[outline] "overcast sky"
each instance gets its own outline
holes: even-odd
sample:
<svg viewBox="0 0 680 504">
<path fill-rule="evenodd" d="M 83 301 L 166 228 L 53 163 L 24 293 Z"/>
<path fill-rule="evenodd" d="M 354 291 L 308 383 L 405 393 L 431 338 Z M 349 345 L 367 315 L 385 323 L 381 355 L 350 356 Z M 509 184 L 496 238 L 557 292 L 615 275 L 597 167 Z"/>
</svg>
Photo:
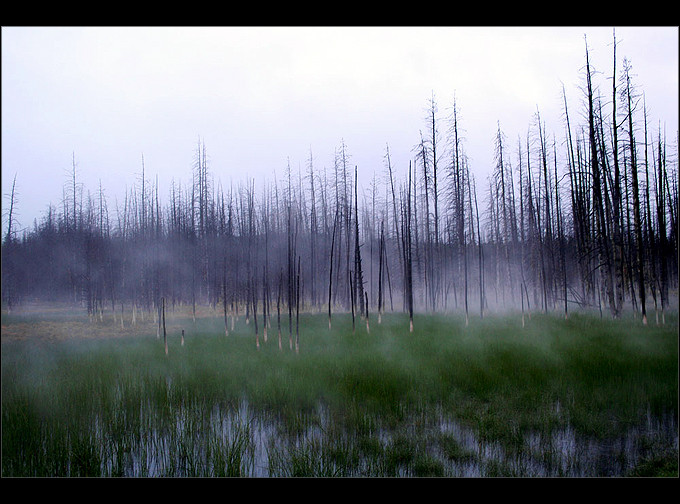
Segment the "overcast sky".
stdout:
<svg viewBox="0 0 680 504">
<path fill-rule="evenodd" d="M 79 181 L 94 194 L 102 183 L 111 210 L 124 199 L 125 190 L 139 181 L 143 154 L 147 180 L 159 179 L 161 196 L 166 202 L 171 182 L 189 184 L 198 138 L 205 142 L 211 172 L 224 187 L 253 177 L 258 181 L 283 177 L 289 159 L 292 170 L 305 169 L 311 148 L 315 169 L 332 169 L 335 150 L 344 142 L 363 182 L 383 173 L 385 149 L 388 144 L 394 168 L 405 174 L 422 130 L 426 132 L 425 109 L 433 93 L 443 122 L 455 97 L 465 135 L 465 148 L 479 183 L 483 183 L 493 163 L 493 139 L 499 122 L 514 152 L 518 136 L 524 138 L 538 108 L 550 134 L 563 135 L 561 85 L 565 86 L 574 123 L 581 106 L 586 34 L 592 66 L 602 73 L 596 80 L 607 100 L 611 92 L 612 27 L 149 27 L 2 27 L 2 168 L 3 224 L 12 179 L 17 173 L 18 219 L 25 228 L 44 215 L 49 204 L 60 206 L 63 185 L 68 179 L 74 153 Z M 651 132 L 656 135 L 660 120 L 674 145 L 678 129 L 678 27 L 623 27 L 616 27 L 618 71 L 625 56 L 631 61 L 637 87 L 645 93 Z"/>
</svg>

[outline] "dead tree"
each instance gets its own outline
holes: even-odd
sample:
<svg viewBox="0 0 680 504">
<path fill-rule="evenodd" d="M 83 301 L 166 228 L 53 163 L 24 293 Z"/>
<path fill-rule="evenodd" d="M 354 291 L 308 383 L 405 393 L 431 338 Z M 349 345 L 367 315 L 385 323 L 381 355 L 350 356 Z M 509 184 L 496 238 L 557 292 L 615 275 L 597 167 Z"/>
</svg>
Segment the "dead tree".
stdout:
<svg viewBox="0 0 680 504">
<path fill-rule="evenodd" d="M 260 345 L 259 340 L 259 335 L 257 313 L 257 282 L 255 274 L 250 281 L 251 287 L 252 305 L 254 325 L 255 329 L 256 341 L 256 346 L 259 350 Z"/>
<path fill-rule="evenodd" d="M 616 40 L 614 31 L 613 52 L 612 95 L 612 147 L 614 170 L 614 177 L 612 189 L 613 227 L 614 270 L 616 285 L 615 293 L 616 297 L 617 311 L 621 310 L 623 304 L 624 284 L 624 268 L 623 259 L 624 249 L 621 225 L 622 202 L 621 191 L 621 179 L 619 159 L 619 147 L 618 134 L 619 126 L 617 116 L 616 100 L 617 96 L 616 61 Z"/>
<path fill-rule="evenodd" d="M 6 302 L 8 311 L 11 311 L 15 302 L 15 282 L 16 278 L 15 263 L 15 252 L 14 235 L 16 194 L 16 182 L 17 174 L 15 173 L 9 198 L 9 208 L 7 213 L 8 223 L 3 246 L 2 257 L 2 288 L 4 301 Z"/>
<path fill-rule="evenodd" d="M 412 248 L 411 225 L 411 165 L 409 162 L 408 186 L 406 200 L 403 204 L 404 208 L 402 220 L 403 225 L 403 229 L 405 257 L 405 263 L 406 293 L 409 317 L 409 331 L 413 333 L 413 290 L 412 267 Z"/>
<path fill-rule="evenodd" d="M 299 351 L 299 322 L 300 300 L 300 286 L 301 268 L 300 261 L 301 257 L 298 255 L 298 262 L 297 269 L 295 305 L 296 309 L 296 331 L 295 350 L 297 354 Z"/>
<path fill-rule="evenodd" d="M 366 325 L 367 333 L 370 333 L 369 320 L 369 310 L 368 295 L 367 291 L 364 291 L 365 302 L 365 306 L 364 313 L 365 313 Z"/>
<path fill-rule="evenodd" d="M 647 325 L 644 268 L 644 245 L 642 239 L 642 227 L 640 211 L 639 185 L 637 167 L 637 156 L 633 125 L 633 113 L 634 109 L 633 100 L 633 92 L 630 73 L 631 69 L 630 63 L 624 59 L 625 94 L 627 101 L 627 107 L 629 146 L 631 168 L 634 224 L 633 222 L 636 243 L 637 261 L 636 267 L 637 271 L 638 289 L 643 324 Z"/>
<path fill-rule="evenodd" d="M 599 149 L 596 137 L 596 132 L 592 78 L 587 46 L 586 43 L 586 69 L 588 116 L 588 135 L 590 147 L 591 163 L 591 170 L 593 185 L 593 207 L 595 219 L 599 257 L 599 264 L 603 285 L 613 318 L 618 317 L 612 283 L 612 266 L 610 258 L 609 244 L 606 232 L 606 224 L 603 197 L 603 187 L 601 181 L 601 168 L 598 155 Z"/>
<path fill-rule="evenodd" d="M 329 260 L 329 275 L 328 298 L 328 321 L 329 331 L 331 328 L 332 294 L 333 265 L 333 261 L 335 242 L 336 232 L 338 220 L 338 210 L 336 206 L 335 216 L 334 220 Z"/>
<path fill-rule="evenodd" d="M 281 268 L 280 271 L 278 287 L 277 304 L 277 320 L 278 338 L 278 342 L 279 350 L 282 350 L 281 333 L 281 303 L 283 284 L 283 268 Z"/>
<path fill-rule="evenodd" d="M 385 253 L 384 248 L 385 243 L 384 234 L 384 219 L 381 223 L 381 228 L 379 246 L 379 254 L 378 252 L 379 260 L 378 283 L 378 304 L 377 308 L 378 318 L 378 324 L 382 323 L 381 322 L 381 316 L 383 308 L 383 263 L 385 259 L 384 256 Z"/>
<path fill-rule="evenodd" d="M 356 291 L 353 296 L 354 298 L 360 306 L 360 314 L 362 317 L 364 313 L 363 306 L 363 274 L 360 248 L 359 229 L 358 198 L 357 185 L 358 183 L 357 168 L 355 165 L 355 182 L 354 186 L 355 192 L 355 209 L 354 213 L 355 225 L 355 266 L 354 273 L 355 271 L 354 287 Z"/>
</svg>

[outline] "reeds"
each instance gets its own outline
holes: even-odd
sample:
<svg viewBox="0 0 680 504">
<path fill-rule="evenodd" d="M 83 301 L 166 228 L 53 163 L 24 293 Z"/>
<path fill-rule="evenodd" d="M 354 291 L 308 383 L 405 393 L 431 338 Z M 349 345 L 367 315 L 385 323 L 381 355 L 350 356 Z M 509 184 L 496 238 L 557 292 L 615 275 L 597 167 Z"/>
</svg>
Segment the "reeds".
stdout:
<svg viewBox="0 0 680 504">
<path fill-rule="evenodd" d="M 168 333 L 169 354 L 154 336 L 41 344 L 2 342 L 2 476 L 163 476 L 196 477 L 253 476 L 540 476 L 621 475 L 633 470 L 637 462 L 677 454 L 677 320 L 663 327 L 631 325 L 630 321 L 607 321 L 574 313 L 568 320 L 535 314 L 523 328 L 520 317 L 474 319 L 466 326 L 463 317 L 420 316 L 417 331 L 409 334 L 406 315 L 386 313 L 369 334 L 353 330 L 350 315 L 336 314 L 330 332 L 324 315 L 300 314 L 300 352 L 280 350 L 274 338 L 255 349 L 252 328 L 238 323 L 226 339 L 219 319 L 200 319 L 181 345 L 180 333 Z M 603 464 L 601 454 L 585 451 L 593 441 L 629 440 L 614 465 Z"/>
</svg>

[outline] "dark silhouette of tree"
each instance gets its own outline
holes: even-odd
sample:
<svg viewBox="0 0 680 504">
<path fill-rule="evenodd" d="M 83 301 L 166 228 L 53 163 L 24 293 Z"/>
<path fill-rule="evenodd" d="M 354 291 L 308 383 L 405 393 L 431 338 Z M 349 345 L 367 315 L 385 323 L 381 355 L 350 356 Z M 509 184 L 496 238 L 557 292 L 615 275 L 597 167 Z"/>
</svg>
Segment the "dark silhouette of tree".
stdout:
<svg viewBox="0 0 680 504">
<path fill-rule="evenodd" d="M 9 208 L 7 212 L 7 229 L 5 235 L 3 244 L 2 265 L 2 300 L 7 307 L 10 312 L 17 301 L 17 277 L 18 245 L 15 238 L 16 211 L 15 208 L 17 200 L 16 182 L 17 174 L 13 176 L 11 192 L 9 194 Z"/>
<path fill-rule="evenodd" d="M 18 176 L 7 189 L 2 235 L 2 304 L 8 311 L 27 299 L 66 301 L 83 309 L 93 323 L 110 316 L 122 329 L 153 319 L 160 339 L 165 311 L 188 309 L 194 319 L 207 309 L 222 318 L 226 337 L 241 314 L 255 333 L 256 345 L 266 345 L 274 308 L 281 348 L 281 328 L 288 318 L 289 347 L 300 350 L 301 312 L 328 310 L 329 331 L 334 313 L 345 312 L 365 318 L 368 331 L 370 310 L 381 324 L 389 294 L 390 310 L 401 302 L 412 332 L 416 312 L 460 311 L 471 324 L 470 300 L 478 298 L 480 318 L 500 307 L 531 315 L 532 308 L 569 314 L 573 308 L 607 310 L 616 318 L 626 309 L 638 310 L 645 323 L 652 300 L 659 324 L 664 322 L 678 285 L 678 193 L 677 138 L 670 146 L 660 120 L 657 132 L 651 131 L 644 95 L 637 91 L 628 59 L 618 68 L 618 49 L 614 35 L 611 97 L 601 98 L 586 42 L 583 81 L 584 105 L 574 113 L 563 85 L 563 124 L 553 138 L 537 109 L 525 134 L 518 135 L 517 151 L 513 153 L 499 122 L 488 148 L 495 156 L 488 178 L 488 200 L 478 195 L 475 159 L 468 158 L 462 136 L 459 103 L 455 100 L 444 132 L 433 93 L 428 102 L 425 124 L 414 146 L 401 146 L 413 155 L 407 166 L 395 165 L 386 144 L 383 171 L 362 195 L 360 174 L 375 167 L 355 165 L 354 177 L 349 173 L 351 157 L 344 139 L 333 153 L 328 171 L 320 169 L 310 149 L 305 166 L 294 173 L 288 160 L 283 180 L 243 180 L 222 187 L 223 167 L 210 166 L 207 145 L 199 138 L 186 181 L 172 180 L 168 195 L 160 191 L 161 174 L 154 176 L 143 155 L 134 184 L 119 195 L 108 195 L 101 183 L 91 192 L 81 183 L 82 171 L 73 154 L 63 179 L 62 198 L 28 229 L 18 225 Z"/>
</svg>

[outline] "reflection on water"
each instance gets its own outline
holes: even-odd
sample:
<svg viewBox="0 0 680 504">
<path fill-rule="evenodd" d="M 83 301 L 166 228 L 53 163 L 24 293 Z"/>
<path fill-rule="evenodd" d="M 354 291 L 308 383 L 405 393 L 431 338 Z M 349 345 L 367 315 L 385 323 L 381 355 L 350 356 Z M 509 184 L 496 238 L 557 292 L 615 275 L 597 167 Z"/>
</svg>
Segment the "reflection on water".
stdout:
<svg viewBox="0 0 680 504">
<path fill-rule="evenodd" d="M 301 475 L 334 476 L 415 476 L 412 453 L 387 473 L 385 469 L 387 453 L 393 453 L 400 437 L 413 435 L 415 452 L 435 460 L 441 469 L 436 475 L 455 477 L 511 476 L 516 477 L 596 477 L 625 476 L 646 456 L 655 451 L 678 448 L 678 423 L 672 414 L 657 418 L 648 413 L 645 424 L 631 429 L 625 435 L 615 439 L 599 440 L 580 437 L 570 426 L 555 430 L 549 435 L 534 433 L 523 438 L 520 448 L 509 450 L 497 442 L 483 442 L 473 430 L 454 420 L 441 417 L 435 425 L 411 427 L 397 432 L 378 428 L 367 434 L 340 430 L 325 408 L 297 418 L 293 427 L 290 419 L 273 413 L 257 412 L 243 399 L 238 405 L 228 408 L 216 406 L 199 416 L 193 408 L 189 413 L 178 411 L 171 428 L 151 429 L 142 422 L 136 443 L 124 452 L 110 454 L 105 473 L 128 476 L 238 476 L 247 477 L 296 476 L 295 464 L 306 464 Z M 456 445 L 457 456 L 443 442 Z"/>
<path fill-rule="evenodd" d="M 499 443 L 481 443 L 472 431 L 452 421 L 443 424 L 442 429 L 452 433 L 466 447 L 477 454 L 477 458 L 472 462 L 467 462 L 453 467 L 452 474 L 460 476 L 471 476 L 475 477 L 490 476 L 553 477 L 600 477 L 625 476 L 634 468 L 644 455 L 655 449 L 659 450 L 678 449 L 678 436 L 677 423 L 672 415 L 667 415 L 663 420 L 654 419 L 643 426 L 631 429 L 627 434 L 616 439 L 600 440 L 581 437 L 569 426 L 555 430 L 548 436 L 535 433 L 525 436 L 523 450 L 509 454 Z"/>
</svg>

